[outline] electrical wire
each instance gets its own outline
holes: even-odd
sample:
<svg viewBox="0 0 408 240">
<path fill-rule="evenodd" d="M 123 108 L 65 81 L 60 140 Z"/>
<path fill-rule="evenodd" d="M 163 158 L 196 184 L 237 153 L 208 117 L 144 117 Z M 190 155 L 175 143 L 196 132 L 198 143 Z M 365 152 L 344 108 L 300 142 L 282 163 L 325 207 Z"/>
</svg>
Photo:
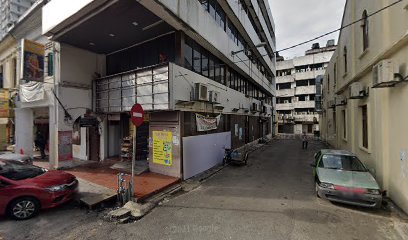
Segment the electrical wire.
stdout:
<svg viewBox="0 0 408 240">
<path fill-rule="evenodd" d="M 275 52 L 275 54 L 278 53 L 292 49 L 303 45 L 314 41 L 342 30 L 360 22 L 365 19 L 363 18 L 359 18 L 361 19 L 356 20 L 337 29 L 328 32 L 313 38 L 294 45 L 282 49 Z M 386 6 L 372 13 L 367 15 L 367 19 L 393 6 L 403 1 L 404 0 L 397 0 L 397 1 Z M 232 63 L 239 63 L 245 61 L 249 61 L 255 59 L 259 59 L 260 57 L 258 57 L 251 59 L 247 59 L 234 62 Z M 263 54 L 265 55 L 261 55 L 261 57 L 267 56 L 269 55 L 267 54 Z"/>
</svg>

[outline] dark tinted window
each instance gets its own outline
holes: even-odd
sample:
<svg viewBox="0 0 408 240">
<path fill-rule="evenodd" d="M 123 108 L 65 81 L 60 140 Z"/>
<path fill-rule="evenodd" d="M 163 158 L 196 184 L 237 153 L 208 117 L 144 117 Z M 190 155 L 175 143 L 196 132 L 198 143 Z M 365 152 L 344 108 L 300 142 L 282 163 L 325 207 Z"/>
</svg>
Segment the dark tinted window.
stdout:
<svg viewBox="0 0 408 240">
<path fill-rule="evenodd" d="M 22 180 L 39 176 L 46 172 L 44 169 L 31 165 L 24 164 L 16 161 L 1 161 L 0 159 L 0 175 L 8 179 L 13 180 Z"/>
</svg>

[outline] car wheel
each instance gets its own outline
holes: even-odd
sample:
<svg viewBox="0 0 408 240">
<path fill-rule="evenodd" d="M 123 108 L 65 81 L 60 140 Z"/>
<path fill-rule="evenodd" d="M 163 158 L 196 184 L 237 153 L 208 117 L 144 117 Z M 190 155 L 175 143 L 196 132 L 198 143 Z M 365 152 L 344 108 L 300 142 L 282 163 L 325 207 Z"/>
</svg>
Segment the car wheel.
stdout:
<svg viewBox="0 0 408 240">
<path fill-rule="evenodd" d="M 37 214 L 39 212 L 40 206 L 39 202 L 35 198 L 27 197 L 22 197 L 24 198 L 19 198 L 11 202 L 7 210 L 8 215 L 12 218 L 18 220 L 25 220 L 31 218 Z"/>
<path fill-rule="evenodd" d="M 317 197 L 317 198 L 321 198 L 318 192 L 319 187 L 318 189 L 318 184 L 319 183 L 315 182 L 315 193 Z"/>
</svg>

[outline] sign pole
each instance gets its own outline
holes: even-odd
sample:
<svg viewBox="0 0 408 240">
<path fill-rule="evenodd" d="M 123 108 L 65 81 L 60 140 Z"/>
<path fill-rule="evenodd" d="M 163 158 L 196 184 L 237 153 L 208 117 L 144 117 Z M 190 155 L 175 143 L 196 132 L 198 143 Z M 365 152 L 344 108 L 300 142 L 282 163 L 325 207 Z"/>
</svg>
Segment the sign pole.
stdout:
<svg viewBox="0 0 408 240">
<path fill-rule="evenodd" d="M 131 109 L 130 113 L 131 117 L 131 121 L 134 125 L 133 138 L 133 142 L 132 161 L 131 178 L 130 182 L 131 188 L 129 192 L 131 193 L 130 199 L 132 199 L 134 195 L 134 170 L 136 158 L 136 143 L 137 145 L 136 137 L 136 133 L 137 127 L 143 124 L 144 118 L 144 111 L 141 105 L 139 104 L 135 104 Z"/>
<path fill-rule="evenodd" d="M 133 144 L 132 159 L 131 180 L 131 188 L 130 192 L 131 194 L 130 198 L 133 198 L 134 194 L 134 177 L 135 173 L 134 171 L 135 165 L 136 147 L 136 131 L 137 127 L 135 126 L 134 125 L 133 134 Z"/>
</svg>

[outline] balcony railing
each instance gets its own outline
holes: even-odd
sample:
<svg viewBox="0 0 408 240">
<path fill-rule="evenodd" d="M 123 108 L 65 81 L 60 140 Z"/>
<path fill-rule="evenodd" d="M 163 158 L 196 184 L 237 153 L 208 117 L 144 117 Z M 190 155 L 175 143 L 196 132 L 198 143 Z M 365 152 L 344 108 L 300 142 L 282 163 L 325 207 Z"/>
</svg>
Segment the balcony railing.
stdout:
<svg viewBox="0 0 408 240">
<path fill-rule="evenodd" d="M 287 89 L 277 90 L 277 97 L 291 97 L 295 95 L 295 89 L 293 88 L 289 89 Z"/>
<path fill-rule="evenodd" d="M 287 75 L 285 76 L 277 76 L 276 79 L 276 83 L 283 83 L 294 82 L 295 80 L 295 76 L 293 75 Z"/>
<path fill-rule="evenodd" d="M 105 113 L 116 113 L 130 111 L 131 107 L 136 103 L 140 103 L 145 110 L 165 110 L 169 109 L 169 68 L 168 64 L 162 64 L 117 74 L 110 76 L 104 77 L 95 81 L 96 87 L 96 112 Z"/>
<path fill-rule="evenodd" d="M 315 108 L 315 101 L 296 101 L 298 102 L 294 102 L 293 105 L 294 108 Z"/>
<path fill-rule="evenodd" d="M 294 106 L 293 108 L 293 103 L 277 103 L 276 106 L 276 110 L 293 110 Z"/>
<path fill-rule="evenodd" d="M 298 95 L 315 94 L 316 94 L 316 86 L 312 85 L 313 86 L 302 86 L 296 87 L 295 94 Z"/>
</svg>

